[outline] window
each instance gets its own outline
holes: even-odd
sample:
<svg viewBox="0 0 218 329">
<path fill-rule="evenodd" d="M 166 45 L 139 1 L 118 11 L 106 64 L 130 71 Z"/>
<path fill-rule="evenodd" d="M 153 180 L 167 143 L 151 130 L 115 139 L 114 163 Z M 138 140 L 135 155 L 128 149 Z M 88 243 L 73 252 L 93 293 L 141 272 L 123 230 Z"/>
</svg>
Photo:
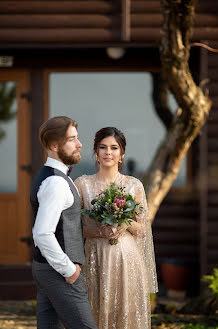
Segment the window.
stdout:
<svg viewBox="0 0 218 329">
<path fill-rule="evenodd" d="M 80 139 L 83 144 L 81 163 L 75 166 L 72 172 L 72 177 L 75 178 L 85 173 L 90 174 L 95 173 L 95 159 L 93 156 L 93 143 L 95 132 L 103 127 L 110 126 L 115 126 L 125 134 L 127 141 L 125 164 L 123 172 L 127 174 L 132 174 L 137 177 L 141 177 L 142 173 L 147 169 L 157 149 L 165 134 L 165 129 L 154 111 L 154 107 L 151 96 L 152 88 L 151 73 L 76 73 L 70 72 L 62 73 L 51 73 L 49 81 L 50 85 L 49 93 L 50 113 L 50 117 L 60 115 L 65 115 L 71 117 L 77 121 L 79 125 L 78 129 Z M 183 186 L 186 181 L 186 160 L 184 160 L 178 177 L 174 185 L 179 186 Z M 175 110 L 177 107 L 172 97 L 170 97 L 169 102 Z"/>
</svg>

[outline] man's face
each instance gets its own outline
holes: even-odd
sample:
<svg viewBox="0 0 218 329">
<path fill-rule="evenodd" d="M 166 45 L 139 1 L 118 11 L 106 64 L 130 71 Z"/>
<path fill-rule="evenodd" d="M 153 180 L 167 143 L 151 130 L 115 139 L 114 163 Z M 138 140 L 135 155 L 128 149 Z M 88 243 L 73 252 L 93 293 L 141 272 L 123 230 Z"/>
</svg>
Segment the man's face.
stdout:
<svg viewBox="0 0 218 329">
<path fill-rule="evenodd" d="M 82 145 L 79 140 L 78 137 L 78 133 L 76 128 L 72 126 L 70 126 L 67 131 L 66 136 L 66 141 L 64 145 L 58 147 L 58 153 L 57 151 L 58 156 L 63 163 L 68 166 L 70 165 L 79 163 L 81 159 L 80 150 L 81 152 Z"/>
</svg>

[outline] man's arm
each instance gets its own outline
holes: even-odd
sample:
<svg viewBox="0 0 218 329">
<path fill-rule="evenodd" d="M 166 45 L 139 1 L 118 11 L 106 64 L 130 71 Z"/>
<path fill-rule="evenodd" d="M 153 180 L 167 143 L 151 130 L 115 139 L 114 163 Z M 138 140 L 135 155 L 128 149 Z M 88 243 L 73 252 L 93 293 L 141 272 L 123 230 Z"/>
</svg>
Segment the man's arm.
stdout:
<svg viewBox="0 0 218 329">
<path fill-rule="evenodd" d="M 70 189 L 68 184 L 61 176 L 51 176 L 43 181 L 37 194 L 39 205 L 34 227 L 33 228 L 33 237 L 35 245 L 39 248 L 42 254 L 53 268 L 63 276 L 70 279 L 78 271 L 75 265 L 64 252 L 57 241 L 55 234 L 56 228 L 60 218 L 61 212 L 72 205 L 74 201 L 73 194 L 68 192 Z"/>
</svg>

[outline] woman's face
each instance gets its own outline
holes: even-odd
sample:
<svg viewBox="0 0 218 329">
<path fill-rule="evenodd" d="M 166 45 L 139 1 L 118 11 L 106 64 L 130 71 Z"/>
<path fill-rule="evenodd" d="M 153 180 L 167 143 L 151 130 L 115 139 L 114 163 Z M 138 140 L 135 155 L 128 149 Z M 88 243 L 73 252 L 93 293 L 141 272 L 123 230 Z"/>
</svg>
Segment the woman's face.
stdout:
<svg viewBox="0 0 218 329">
<path fill-rule="evenodd" d="M 101 140 L 100 144 L 99 145 L 99 149 L 97 155 L 99 163 L 101 167 L 112 167 L 116 166 L 118 169 L 118 165 L 120 158 L 121 160 L 121 150 L 119 145 L 115 138 L 112 135 Z"/>
</svg>

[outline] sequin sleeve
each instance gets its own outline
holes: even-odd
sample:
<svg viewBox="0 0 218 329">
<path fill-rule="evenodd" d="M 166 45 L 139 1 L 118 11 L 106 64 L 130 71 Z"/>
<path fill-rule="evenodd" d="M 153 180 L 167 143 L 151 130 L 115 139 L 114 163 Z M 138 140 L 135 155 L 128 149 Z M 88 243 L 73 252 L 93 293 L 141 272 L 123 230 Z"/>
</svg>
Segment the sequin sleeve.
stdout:
<svg viewBox="0 0 218 329">
<path fill-rule="evenodd" d="M 148 279 L 149 285 L 150 293 L 154 293 L 158 291 L 158 290 L 155 259 L 152 233 L 151 224 L 149 216 L 149 212 L 145 193 L 143 185 L 138 179 L 134 179 L 133 186 L 134 184 L 134 198 L 137 203 L 139 203 L 142 208 L 142 210 L 137 211 L 136 218 L 135 216 L 136 221 L 140 223 L 142 227 L 142 233 L 136 238 L 138 244 L 143 252 L 144 258 L 145 263 L 148 274 L 149 280 Z"/>
</svg>

